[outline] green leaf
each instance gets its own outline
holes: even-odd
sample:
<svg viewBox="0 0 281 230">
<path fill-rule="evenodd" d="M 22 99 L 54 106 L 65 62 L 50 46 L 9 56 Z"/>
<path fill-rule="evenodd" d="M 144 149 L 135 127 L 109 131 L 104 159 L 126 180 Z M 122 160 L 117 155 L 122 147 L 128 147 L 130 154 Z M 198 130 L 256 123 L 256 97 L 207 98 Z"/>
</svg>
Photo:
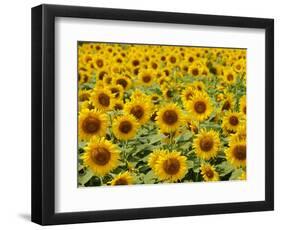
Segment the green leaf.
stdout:
<svg viewBox="0 0 281 230">
<path fill-rule="evenodd" d="M 86 171 L 85 169 L 85 174 L 82 174 L 84 175 L 78 177 L 78 182 L 82 185 L 84 185 L 86 183 L 92 178 L 93 174 L 91 170 L 87 169 Z"/>
<path fill-rule="evenodd" d="M 188 169 L 190 169 L 194 167 L 194 162 L 190 160 L 188 160 L 187 163 Z"/>
<path fill-rule="evenodd" d="M 151 170 L 145 175 L 143 180 L 145 184 L 149 184 L 154 183 L 156 179 L 154 174 L 152 170 Z"/>
<path fill-rule="evenodd" d="M 232 173 L 230 178 L 228 179 L 232 180 L 236 180 L 239 179 L 239 178 L 241 175 L 243 171 L 240 167 L 239 169 L 235 169 Z"/>
</svg>

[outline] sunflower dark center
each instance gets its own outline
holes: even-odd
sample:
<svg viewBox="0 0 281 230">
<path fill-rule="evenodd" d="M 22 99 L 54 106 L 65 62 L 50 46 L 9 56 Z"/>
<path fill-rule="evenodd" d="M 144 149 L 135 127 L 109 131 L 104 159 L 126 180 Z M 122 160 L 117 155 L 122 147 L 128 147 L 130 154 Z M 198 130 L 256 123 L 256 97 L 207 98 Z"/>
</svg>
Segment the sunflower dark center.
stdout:
<svg viewBox="0 0 281 230">
<path fill-rule="evenodd" d="M 96 63 L 99 68 L 102 68 L 104 64 L 102 59 L 98 59 L 97 58 Z"/>
<path fill-rule="evenodd" d="M 190 100 L 193 95 L 191 92 L 188 92 L 185 94 L 186 100 Z"/>
<path fill-rule="evenodd" d="M 151 66 L 153 69 L 157 69 L 158 68 L 158 64 L 154 62 L 151 64 Z"/>
<path fill-rule="evenodd" d="M 194 60 L 194 58 L 193 57 L 189 57 L 189 59 L 188 59 L 191 64 Z"/>
<path fill-rule="evenodd" d="M 230 116 L 229 121 L 230 124 L 234 126 L 238 125 L 239 123 L 239 121 L 237 117 L 235 116 Z"/>
<path fill-rule="evenodd" d="M 134 65 L 132 66 L 136 66 L 135 67 L 139 65 L 140 64 L 139 60 L 133 60 L 132 64 Z"/>
<path fill-rule="evenodd" d="M 144 110 L 143 109 L 140 105 L 137 105 L 133 107 L 132 108 L 130 111 L 130 113 L 136 117 L 137 119 L 141 119 L 142 118 L 144 114 Z"/>
<path fill-rule="evenodd" d="M 90 95 L 89 93 L 82 93 L 84 94 L 80 95 L 79 99 L 81 102 L 85 101 L 89 99 Z"/>
<path fill-rule="evenodd" d="M 95 133 L 100 129 L 101 125 L 101 121 L 98 119 L 94 117 L 88 117 L 83 121 L 82 126 L 83 131 L 90 134 L 94 134 Z"/>
<path fill-rule="evenodd" d="M 122 110 L 123 108 L 122 104 L 118 103 L 116 103 L 114 107 L 115 110 Z"/>
<path fill-rule="evenodd" d="M 213 139 L 209 137 L 205 137 L 201 139 L 199 144 L 201 149 L 202 150 L 206 152 L 210 151 L 213 147 L 214 145 Z"/>
<path fill-rule="evenodd" d="M 122 79 L 119 79 L 115 82 L 120 85 L 125 89 L 127 87 L 128 83 L 126 80 L 121 78 Z"/>
<path fill-rule="evenodd" d="M 119 126 L 119 131 L 126 134 L 128 133 L 132 130 L 133 126 L 132 126 L 131 122 L 127 121 L 122 121 Z"/>
<path fill-rule="evenodd" d="M 205 175 L 210 179 L 214 177 L 214 173 L 213 170 L 209 169 L 207 171 L 206 169 Z"/>
<path fill-rule="evenodd" d="M 241 160 L 245 160 L 246 158 L 246 146 L 244 145 L 238 145 L 233 149 L 233 153 L 236 159 Z"/>
<path fill-rule="evenodd" d="M 246 115 L 246 110 L 247 110 L 245 105 L 243 108 L 244 115 L 245 113 Z"/>
<path fill-rule="evenodd" d="M 192 70 L 192 72 L 193 76 L 197 76 L 199 74 L 199 70 L 196 68 Z"/>
<path fill-rule="evenodd" d="M 166 173 L 170 175 L 174 175 L 178 173 L 180 168 L 180 163 L 177 159 L 173 158 L 169 159 L 168 158 L 165 162 L 164 160 L 163 168 Z"/>
<path fill-rule="evenodd" d="M 206 104 L 204 104 L 206 103 L 202 101 L 198 101 L 194 104 L 194 108 L 197 113 L 201 114 L 205 112 L 207 108 Z"/>
<path fill-rule="evenodd" d="M 103 93 L 101 93 L 100 95 L 99 93 L 98 99 L 99 103 L 103 106 L 108 107 L 110 104 L 110 98 L 107 94 Z"/>
<path fill-rule="evenodd" d="M 102 166 L 107 164 L 110 160 L 111 156 L 110 152 L 105 148 L 101 147 L 96 147 L 98 148 L 93 149 L 91 153 L 91 157 L 92 161 L 98 165 Z"/>
<path fill-rule="evenodd" d="M 228 74 L 227 77 L 228 82 L 229 81 L 233 81 L 234 77 L 233 74 Z"/>
<path fill-rule="evenodd" d="M 117 185 L 128 185 L 128 181 L 124 178 L 120 178 L 116 180 L 114 184 Z"/>
<path fill-rule="evenodd" d="M 117 88 L 111 88 L 111 91 L 113 95 L 114 93 L 114 97 L 117 98 L 119 97 L 120 93 L 119 89 Z"/>
<path fill-rule="evenodd" d="M 101 71 L 99 74 L 99 80 L 103 80 L 104 77 L 107 73 L 105 71 Z"/>
<path fill-rule="evenodd" d="M 222 109 L 223 110 L 229 110 L 231 106 L 230 102 L 228 101 L 226 101 L 223 106 Z"/>
<path fill-rule="evenodd" d="M 170 58 L 170 62 L 174 64 L 175 62 L 176 64 L 176 57 L 172 56 Z"/>
<path fill-rule="evenodd" d="M 151 76 L 150 75 L 146 75 L 142 77 L 143 82 L 148 83 L 151 81 Z"/>
<path fill-rule="evenodd" d="M 175 124 L 178 120 L 178 115 L 175 111 L 171 110 L 166 110 L 163 114 L 163 120 L 166 124 L 171 125 Z"/>
</svg>

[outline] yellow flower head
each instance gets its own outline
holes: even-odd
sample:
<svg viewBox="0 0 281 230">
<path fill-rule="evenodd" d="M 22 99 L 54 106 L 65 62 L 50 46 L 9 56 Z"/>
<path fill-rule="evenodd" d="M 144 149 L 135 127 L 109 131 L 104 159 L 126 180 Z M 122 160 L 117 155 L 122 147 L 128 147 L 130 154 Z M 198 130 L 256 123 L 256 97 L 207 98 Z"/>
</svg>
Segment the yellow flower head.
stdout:
<svg viewBox="0 0 281 230">
<path fill-rule="evenodd" d="M 112 128 L 113 130 L 113 132 L 116 138 L 120 140 L 126 140 L 133 139 L 135 136 L 139 127 L 139 124 L 136 119 L 133 115 L 127 114 L 129 115 L 125 115 L 117 117 L 113 122 Z"/>
<path fill-rule="evenodd" d="M 149 121 L 152 111 L 152 107 L 151 103 L 147 100 L 148 96 L 147 98 L 145 97 L 145 98 L 141 99 L 143 98 L 134 99 L 129 102 L 125 103 L 124 109 L 125 113 L 133 115 L 137 120 L 139 123 L 140 124 L 144 124 L 148 121 Z"/>
<path fill-rule="evenodd" d="M 120 185 L 129 185 L 133 184 L 133 177 L 130 173 L 126 171 L 126 172 L 118 174 L 120 175 L 115 176 L 113 180 L 111 181 L 111 185 L 115 186 Z"/>
<path fill-rule="evenodd" d="M 92 94 L 91 99 L 95 107 L 100 110 L 105 111 L 111 110 L 113 105 L 113 96 L 111 92 L 108 88 L 104 88 L 98 87 L 99 88 L 95 88 Z"/>
<path fill-rule="evenodd" d="M 197 92 L 192 96 L 191 100 L 187 101 L 185 105 L 186 108 L 190 114 L 195 120 L 202 121 L 208 118 L 211 114 L 213 110 L 211 101 L 209 97 L 206 93 L 198 92 Z"/>
<path fill-rule="evenodd" d="M 219 134 L 215 131 L 213 130 L 207 131 L 204 129 L 202 129 L 196 137 L 193 142 L 193 147 L 197 156 L 205 160 L 208 160 L 216 156 L 217 156 L 218 152 L 220 148 L 220 141 Z"/>
<path fill-rule="evenodd" d="M 80 140 L 88 140 L 95 135 L 100 136 L 100 137 L 105 136 L 108 123 L 107 115 L 95 109 L 94 110 L 84 109 L 79 113 L 79 133 L 78 135 Z"/>
<path fill-rule="evenodd" d="M 119 151 L 118 147 L 109 141 L 104 138 L 93 137 L 88 143 L 86 148 L 85 146 L 85 152 L 82 157 L 84 164 L 90 168 L 96 176 L 103 176 L 105 175 L 118 166 L 119 162 L 120 151 Z"/>
<path fill-rule="evenodd" d="M 218 181 L 219 179 L 219 174 L 216 172 L 215 167 L 209 164 L 203 164 L 202 166 L 201 164 L 200 171 L 201 169 L 201 174 L 203 177 L 204 181 Z"/>
<path fill-rule="evenodd" d="M 155 165 L 155 172 L 158 178 L 161 180 L 169 182 L 175 182 L 179 180 L 184 179 L 183 178 L 187 172 L 187 162 L 186 164 L 187 159 L 185 156 L 181 156 L 180 152 L 174 151 L 170 152 L 167 152 L 167 153 L 160 156 Z"/>
<path fill-rule="evenodd" d="M 163 133 L 170 133 L 177 130 L 182 124 L 183 122 L 183 114 L 179 107 L 175 104 L 171 103 L 163 106 L 157 113 L 156 122 L 160 129 Z"/>
<path fill-rule="evenodd" d="M 236 140 L 231 142 L 230 143 L 229 149 L 228 147 L 225 152 L 226 154 L 227 159 L 233 166 L 240 167 L 245 167 L 246 165 L 246 141 L 241 140 L 241 141 Z"/>
</svg>

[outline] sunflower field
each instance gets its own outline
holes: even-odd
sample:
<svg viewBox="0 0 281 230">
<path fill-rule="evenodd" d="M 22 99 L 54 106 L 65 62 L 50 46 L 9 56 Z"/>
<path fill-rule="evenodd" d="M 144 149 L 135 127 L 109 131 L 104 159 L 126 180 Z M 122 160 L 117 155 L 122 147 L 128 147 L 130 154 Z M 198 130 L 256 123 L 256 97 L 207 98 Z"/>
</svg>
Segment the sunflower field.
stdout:
<svg viewBox="0 0 281 230">
<path fill-rule="evenodd" d="M 205 182 L 214 181 L 245 180 L 246 176 L 246 49 L 152 45 L 126 44 L 86 42 L 78 42 L 78 177 L 78 187 L 113 185 Z"/>
</svg>

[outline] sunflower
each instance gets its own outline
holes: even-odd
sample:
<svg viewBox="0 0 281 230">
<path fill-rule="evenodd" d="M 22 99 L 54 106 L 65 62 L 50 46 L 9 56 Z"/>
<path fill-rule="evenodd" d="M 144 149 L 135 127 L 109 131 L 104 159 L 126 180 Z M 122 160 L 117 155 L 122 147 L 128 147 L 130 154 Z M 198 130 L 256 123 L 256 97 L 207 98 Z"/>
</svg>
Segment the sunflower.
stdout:
<svg viewBox="0 0 281 230">
<path fill-rule="evenodd" d="M 80 91 L 79 89 L 79 94 L 78 99 L 79 97 L 79 102 L 81 102 L 88 101 L 90 97 L 91 93 L 91 91 L 89 90 L 81 89 Z"/>
<path fill-rule="evenodd" d="M 216 131 L 212 130 L 208 131 L 204 129 L 202 129 L 196 136 L 196 137 L 193 141 L 193 147 L 197 156 L 205 160 L 208 160 L 216 156 L 217 155 L 220 148 L 220 140 L 219 135 Z"/>
<path fill-rule="evenodd" d="M 108 87 L 111 92 L 113 95 L 114 99 L 123 99 L 124 90 L 123 90 L 122 86 L 118 85 L 112 85 Z"/>
<path fill-rule="evenodd" d="M 160 129 L 163 133 L 169 133 L 175 131 L 182 125 L 183 119 L 183 114 L 179 107 L 175 104 L 171 103 L 163 106 L 157 113 L 156 122 Z"/>
<path fill-rule="evenodd" d="M 230 146 L 225 151 L 226 157 L 229 162 L 236 167 L 245 167 L 246 165 L 246 141 L 240 140 L 242 141 L 235 140 L 237 141 L 234 141 L 230 142 Z"/>
<path fill-rule="evenodd" d="M 236 73 L 231 69 L 228 69 L 224 70 L 223 76 L 224 78 L 224 82 L 228 84 L 234 84 L 236 81 Z"/>
<path fill-rule="evenodd" d="M 225 96 L 224 100 L 222 101 L 221 110 L 224 111 L 228 111 L 233 109 L 234 107 L 234 98 L 233 94 L 229 93 L 228 92 Z"/>
<path fill-rule="evenodd" d="M 120 152 L 117 146 L 112 143 L 104 138 L 93 137 L 88 143 L 86 148 L 85 146 L 85 152 L 82 157 L 83 162 L 87 166 L 92 170 L 95 175 L 99 176 L 103 176 L 105 175 L 118 166 L 119 160 Z"/>
<path fill-rule="evenodd" d="M 79 114 L 79 139 L 84 140 L 89 140 L 93 135 L 102 136 L 100 137 L 105 136 L 108 123 L 107 115 L 95 109 L 94 110 L 90 110 L 86 108 L 82 110 Z"/>
<path fill-rule="evenodd" d="M 190 86 L 186 87 L 183 91 L 182 90 L 181 97 L 183 104 L 187 103 L 190 99 L 191 100 L 192 97 L 195 93 L 196 92 L 194 88 Z"/>
<path fill-rule="evenodd" d="M 129 77 L 121 76 L 122 75 L 115 77 L 114 80 L 114 85 L 120 85 L 122 86 L 124 90 L 126 90 L 130 89 L 130 88 L 132 84 L 131 79 L 127 78 Z"/>
<path fill-rule="evenodd" d="M 201 172 L 201 174 L 203 177 L 204 181 L 219 181 L 219 175 L 217 171 L 216 173 L 215 167 L 207 163 L 203 164 L 202 164 L 200 168 Z"/>
<path fill-rule="evenodd" d="M 155 169 L 156 164 L 160 157 L 165 155 L 168 152 L 165 150 L 156 149 L 154 150 L 153 151 L 153 152 L 149 154 L 148 160 L 148 164 L 151 169 L 155 172 L 156 168 Z"/>
<path fill-rule="evenodd" d="M 186 164 L 187 159 L 185 156 L 181 156 L 180 152 L 174 151 L 170 152 L 168 152 L 164 155 L 159 156 L 159 158 L 156 162 L 155 168 L 155 172 L 157 176 L 160 180 L 171 182 L 175 182 L 182 179 L 184 177 L 187 172 L 187 162 Z"/>
<path fill-rule="evenodd" d="M 139 97 L 141 98 L 131 100 L 130 102 L 125 103 L 124 109 L 125 113 L 133 115 L 137 120 L 140 125 L 144 124 L 150 119 L 152 111 L 152 106 L 150 102 L 149 102 L 145 96 L 145 98 Z"/>
<path fill-rule="evenodd" d="M 113 99 L 111 91 L 107 88 L 105 88 L 97 87 L 93 92 L 91 98 L 95 107 L 100 110 L 105 111 L 111 110 L 112 108 L 113 103 Z"/>
<path fill-rule="evenodd" d="M 135 136 L 139 127 L 139 124 L 136 119 L 133 115 L 127 114 L 129 115 L 123 115 L 116 118 L 113 122 L 112 129 L 114 134 L 117 139 L 122 140 L 126 140 L 133 139 Z"/>
<path fill-rule="evenodd" d="M 195 77 L 200 76 L 202 74 L 202 70 L 201 70 L 200 66 L 196 65 L 197 64 L 193 64 L 189 67 L 188 72 L 189 74 Z"/>
<path fill-rule="evenodd" d="M 229 111 L 230 112 L 227 112 L 223 119 L 222 126 L 225 130 L 232 132 L 236 132 L 238 129 L 240 125 L 244 123 L 244 119 L 242 114 L 237 112 L 233 112 Z"/>
<path fill-rule="evenodd" d="M 246 125 L 244 122 L 243 124 L 239 126 L 236 133 L 230 135 L 229 140 L 230 143 L 238 141 L 246 141 L 247 134 L 246 133 Z"/>
<path fill-rule="evenodd" d="M 239 101 L 239 106 L 240 112 L 244 114 L 245 116 L 246 114 L 246 109 L 247 111 L 246 102 L 246 96 L 245 95 L 241 97 Z"/>
<path fill-rule="evenodd" d="M 212 112 L 213 108 L 212 107 L 211 101 L 209 97 L 206 93 L 198 92 L 197 92 L 190 98 L 192 99 L 186 102 L 185 105 L 186 108 L 190 114 L 195 120 L 202 121 L 208 118 Z"/>
<path fill-rule="evenodd" d="M 142 85 L 147 86 L 153 85 L 152 84 L 153 82 L 155 77 L 154 74 L 153 70 L 151 69 L 146 69 L 139 72 L 139 81 Z"/>
<path fill-rule="evenodd" d="M 115 176 L 115 177 L 110 183 L 110 184 L 115 186 L 120 185 L 129 185 L 133 184 L 133 176 L 127 171 L 123 173 L 118 174 L 120 175 Z"/>
<path fill-rule="evenodd" d="M 113 105 L 114 110 L 117 110 L 115 111 L 119 110 L 123 110 L 124 106 L 124 104 L 122 100 L 114 100 L 114 107 Z"/>
</svg>

